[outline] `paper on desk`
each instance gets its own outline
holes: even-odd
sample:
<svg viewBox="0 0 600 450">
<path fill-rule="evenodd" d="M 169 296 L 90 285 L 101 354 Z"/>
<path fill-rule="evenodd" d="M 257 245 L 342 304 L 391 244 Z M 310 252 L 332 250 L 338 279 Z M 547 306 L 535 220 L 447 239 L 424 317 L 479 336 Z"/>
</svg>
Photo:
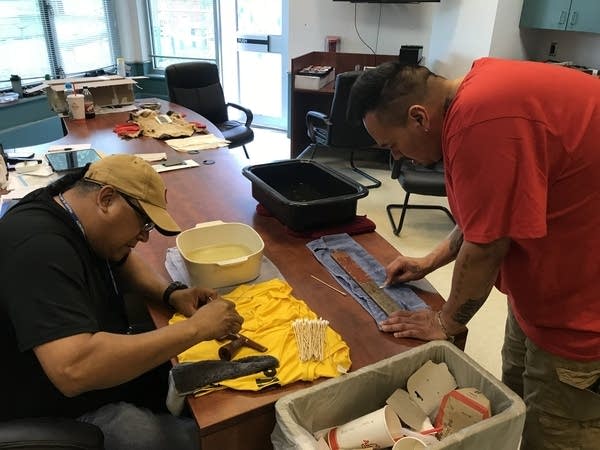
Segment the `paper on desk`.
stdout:
<svg viewBox="0 0 600 450">
<path fill-rule="evenodd" d="M 212 149 L 227 146 L 230 142 L 224 139 L 218 138 L 212 134 L 205 134 L 201 135 L 193 136 L 185 138 L 170 139 L 165 141 L 168 145 L 177 151 L 182 152 L 187 152 L 201 150 Z"/>
<path fill-rule="evenodd" d="M 71 144 L 55 145 L 49 146 L 47 151 L 50 152 L 61 151 L 80 150 L 87 149 L 91 149 L 91 144 L 87 143 L 88 144 Z"/>
<path fill-rule="evenodd" d="M 197 167 L 200 165 L 196 161 L 192 160 L 184 160 L 181 164 L 170 166 L 166 166 L 162 164 L 155 164 L 151 166 L 159 173 L 163 172 L 176 170 L 188 168 L 193 167 Z"/>
<path fill-rule="evenodd" d="M 166 153 L 145 153 L 141 154 L 135 154 L 135 156 L 137 156 L 143 159 L 148 162 L 155 162 L 165 160 L 167 159 Z"/>
<path fill-rule="evenodd" d="M 55 173 L 51 167 L 47 164 L 42 163 L 42 164 L 37 165 L 39 166 L 34 170 L 20 175 L 23 175 L 39 177 L 47 177 L 52 175 Z"/>
<path fill-rule="evenodd" d="M 60 177 L 55 173 L 46 165 L 44 164 L 35 172 L 31 172 L 26 174 L 20 174 L 12 171 L 9 175 L 9 182 L 8 189 L 11 191 L 1 197 L 5 199 L 18 199 L 22 198 L 29 193 L 39 188 L 44 187 Z M 45 174 L 48 169 L 50 169 L 50 174 L 46 176 L 40 176 L 37 172 L 44 171 Z"/>
</svg>

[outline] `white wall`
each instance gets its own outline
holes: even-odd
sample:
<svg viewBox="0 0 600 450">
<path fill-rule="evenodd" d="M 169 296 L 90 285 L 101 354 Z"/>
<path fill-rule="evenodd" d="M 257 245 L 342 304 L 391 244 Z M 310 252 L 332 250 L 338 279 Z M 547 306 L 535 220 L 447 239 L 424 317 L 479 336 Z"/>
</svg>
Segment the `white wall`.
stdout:
<svg viewBox="0 0 600 450">
<path fill-rule="evenodd" d="M 585 66 L 592 68 L 600 68 L 600 34 L 564 31 L 560 31 L 524 29 L 521 32 L 528 59 L 543 61 L 548 59 L 552 59 L 560 61 L 571 61 L 575 64 Z M 552 57 L 548 55 L 550 46 L 553 41 L 558 43 L 556 56 Z"/>
<path fill-rule="evenodd" d="M 469 69 L 473 60 L 485 56 L 489 56 L 496 13 L 499 0 L 443 0 L 433 17 L 431 37 L 431 55 L 429 68 L 440 75 L 450 78 L 454 78 L 464 75 Z"/>
<path fill-rule="evenodd" d="M 523 0 L 499 0 L 493 31 L 489 55 L 502 58 L 517 59 L 527 59 L 525 50 L 519 30 L 519 22 L 522 8 Z"/>
<path fill-rule="evenodd" d="M 357 29 L 365 42 L 380 54 L 398 54 L 401 45 L 423 45 L 424 63 L 428 61 L 432 14 L 441 3 L 403 4 L 352 4 L 348 2 L 335 2 L 331 0 L 290 0 L 289 9 L 289 55 L 290 59 L 312 51 L 324 51 L 325 36 L 332 35 L 341 37 L 341 52 L 356 53 L 371 53 L 370 49 L 360 41 L 355 29 L 355 9 Z"/>
<path fill-rule="evenodd" d="M 381 54 L 397 54 L 401 44 L 423 44 L 424 63 L 434 71 L 449 78 L 461 76 L 468 71 L 473 60 L 487 55 L 518 59 L 525 59 L 525 51 L 520 38 L 518 24 L 523 0 L 443 0 L 439 3 L 377 5 L 373 4 L 354 4 L 329 0 L 290 0 L 290 25 L 289 48 L 290 58 L 312 51 L 323 50 L 325 35 L 341 35 L 341 52 L 367 53 L 371 51 L 359 39 L 354 28 L 354 15 L 356 6 L 358 28 L 364 40 L 375 49 L 380 8 L 382 13 L 377 52 Z"/>
</svg>

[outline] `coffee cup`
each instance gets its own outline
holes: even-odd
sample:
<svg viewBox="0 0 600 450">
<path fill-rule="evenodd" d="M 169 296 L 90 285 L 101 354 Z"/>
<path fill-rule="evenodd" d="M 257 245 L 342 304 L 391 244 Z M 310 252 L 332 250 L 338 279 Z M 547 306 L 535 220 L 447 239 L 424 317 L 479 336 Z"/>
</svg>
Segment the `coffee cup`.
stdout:
<svg viewBox="0 0 600 450">
<path fill-rule="evenodd" d="M 352 449 L 374 447 L 375 448 L 384 448 L 393 446 L 395 441 L 394 437 L 402 435 L 401 430 L 402 426 L 399 418 L 390 406 L 387 405 L 382 408 L 344 424 L 329 430 L 327 436 L 327 440 L 331 450 L 335 450 Z"/>
<path fill-rule="evenodd" d="M 407 436 L 403 437 L 397 441 L 393 446 L 392 450 L 419 450 L 424 449 L 438 442 L 440 442 L 433 436 L 423 435 L 418 437 L 414 436 Z"/>
<path fill-rule="evenodd" d="M 67 102 L 69 110 L 70 116 L 74 119 L 78 120 L 81 119 L 85 119 L 84 95 L 80 94 L 71 94 L 67 96 Z"/>
</svg>

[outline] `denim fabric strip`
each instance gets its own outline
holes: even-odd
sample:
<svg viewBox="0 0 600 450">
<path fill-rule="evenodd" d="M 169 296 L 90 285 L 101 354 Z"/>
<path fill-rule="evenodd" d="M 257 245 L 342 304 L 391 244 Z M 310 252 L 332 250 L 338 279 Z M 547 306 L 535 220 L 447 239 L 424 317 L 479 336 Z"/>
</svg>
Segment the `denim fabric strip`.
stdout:
<svg viewBox="0 0 600 450">
<path fill-rule="evenodd" d="M 385 313 L 338 264 L 331 256 L 331 251 L 338 250 L 346 252 L 370 277 L 376 283 L 380 285 L 384 282 L 386 277 L 385 268 L 374 259 L 368 252 L 346 233 L 329 235 L 309 242 L 307 245 L 319 262 L 328 269 L 342 287 L 363 306 L 368 313 L 378 322 L 388 318 Z M 395 285 L 384 289 L 387 295 L 402 309 L 412 311 L 428 307 L 410 288 L 402 285 Z"/>
</svg>

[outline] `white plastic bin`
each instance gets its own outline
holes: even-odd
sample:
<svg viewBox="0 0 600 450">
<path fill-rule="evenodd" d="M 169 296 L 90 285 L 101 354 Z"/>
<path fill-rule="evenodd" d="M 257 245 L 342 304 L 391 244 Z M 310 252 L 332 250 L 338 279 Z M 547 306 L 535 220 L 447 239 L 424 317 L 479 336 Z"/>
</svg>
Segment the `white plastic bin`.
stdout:
<svg viewBox="0 0 600 450">
<path fill-rule="evenodd" d="M 227 223 L 220 221 L 214 221 L 197 224 L 194 228 L 186 230 L 178 235 L 176 241 L 177 247 L 183 259 L 193 285 L 210 288 L 218 288 L 243 283 L 256 279 L 260 274 L 264 242 L 258 233 L 251 227 L 242 223 Z"/>
<path fill-rule="evenodd" d="M 525 419 L 525 404 L 517 395 L 468 356 L 447 341 L 433 341 L 343 376 L 323 382 L 280 398 L 275 405 L 277 423 L 272 435 L 273 448 L 280 450 L 310 450 L 318 448 L 313 432 L 344 423 L 382 407 L 396 388 L 406 388 L 407 379 L 428 360 L 438 363 L 445 362 L 456 380 L 459 387 L 475 387 L 489 398 L 492 408 L 492 417 L 453 434 L 429 448 L 433 449 L 474 450 L 488 449 L 501 450 L 517 450 Z"/>
</svg>

